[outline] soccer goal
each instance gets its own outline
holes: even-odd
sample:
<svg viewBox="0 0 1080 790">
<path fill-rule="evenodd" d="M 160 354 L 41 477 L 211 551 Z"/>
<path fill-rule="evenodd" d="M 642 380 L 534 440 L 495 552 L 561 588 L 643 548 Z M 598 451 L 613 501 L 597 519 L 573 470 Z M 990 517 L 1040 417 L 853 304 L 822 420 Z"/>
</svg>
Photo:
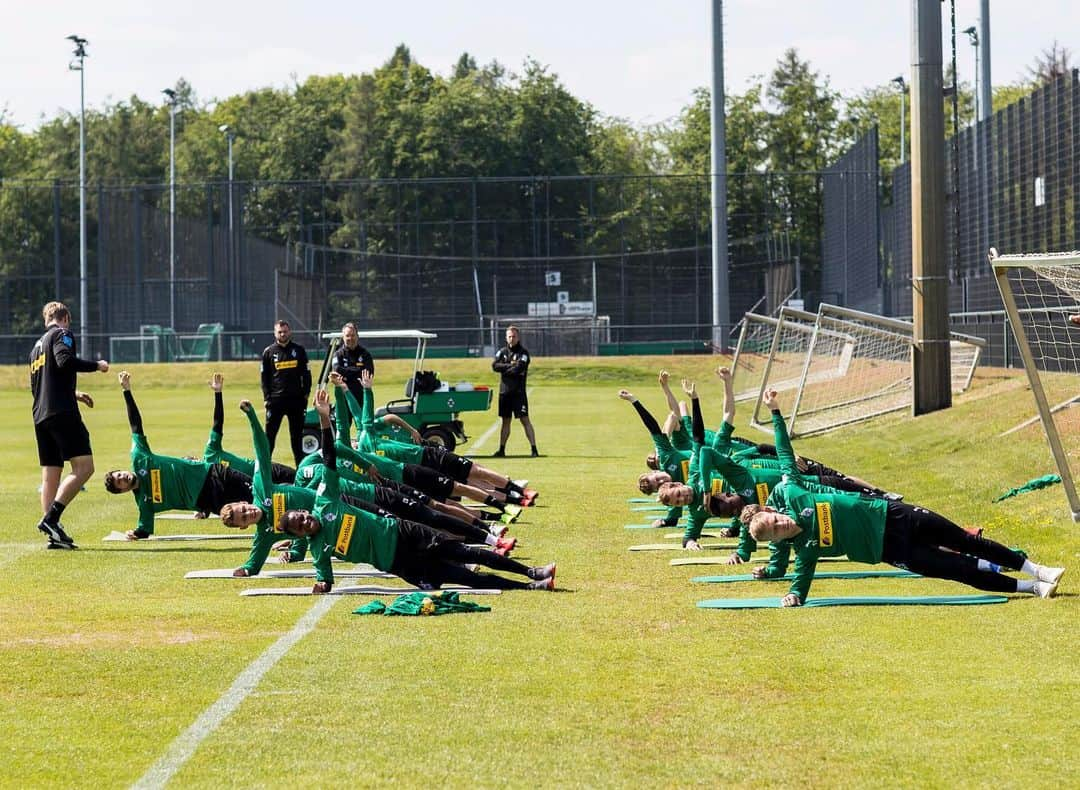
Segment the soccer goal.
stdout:
<svg viewBox="0 0 1080 790">
<path fill-rule="evenodd" d="M 733 381 L 736 402 L 760 398 L 766 378 L 772 373 L 771 386 L 779 391 L 798 386 L 801 371 L 817 315 L 785 307 L 781 311 L 781 318 L 751 313 L 745 314 L 732 363 Z"/>
<path fill-rule="evenodd" d="M 1064 487 L 1074 522 L 1080 520 L 1080 499 L 1077 495 L 1073 465 L 1080 453 L 1077 438 L 1080 427 L 1080 409 L 1070 408 L 1080 389 L 1080 326 L 1070 323 L 1069 316 L 1080 314 L 1080 252 L 1002 255 L 991 249 L 989 257 L 1015 339 L 1035 400 L 1039 418 Z"/>
<path fill-rule="evenodd" d="M 852 339 L 849 335 L 818 327 L 817 315 L 785 306 L 775 321 L 773 335 L 768 355 L 759 369 L 753 370 L 753 390 L 741 389 L 745 397 L 752 397 L 754 401 L 749 424 L 767 433 L 772 431 L 770 415 L 762 407 L 760 400 L 766 388 L 778 391 L 781 410 L 792 415 L 798 390 L 808 376 L 811 382 L 824 382 L 841 379 L 846 375 L 852 349 Z M 806 370 L 807 359 L 816 341 L 822 354 L 822 363 L 809 374 Z"/>
<path fill-rule="evenodd" d="M 790 429 L 793 434 L 804 435 L 821 432 L 903 408 L 911 403 L 911 334 L 891 325 L 888 319 L 873 321 L 870 316 L 823 303 L 819 309 L 813 338 L 807 353 L 802 376 L 790 418 Z M 837 369 L 843 369 L 843 376 L 830 375 Z"/>
</svg>

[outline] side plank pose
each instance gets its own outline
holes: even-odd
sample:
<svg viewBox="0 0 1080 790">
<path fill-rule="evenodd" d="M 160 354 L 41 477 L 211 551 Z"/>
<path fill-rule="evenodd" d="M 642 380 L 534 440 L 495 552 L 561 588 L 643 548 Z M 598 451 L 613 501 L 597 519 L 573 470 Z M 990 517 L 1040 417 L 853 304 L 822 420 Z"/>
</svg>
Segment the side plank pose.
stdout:
<svg viewBox="0 0 1080 790">
<path fill-rule="evenodd" d="M 928 509 L 900 502 L 843 492 L 799 477 L 786 427 L 778 408 L 777 393 L 771 389 L 763 396 L 763 403 L 772 413 L 778 454 L 789 475 L 774 488 L 765 504 L 745 507 L 742 515 L 755 539 L 771 541 L 769 565 L 753 572 L 758 579 L 784 576 L 792 549 L 795 553 L 794 579 L 781 604 L 785 607 L 798 606 L 805 603 L 819 557 L 847 555 L 849 559 L 872 564 L 883 562 L 930 577 L 954 580 L 986 591 L 1031 593 L 1043 598 L 1053 597 L 1065 569 L 1036 564 L 1017 551 L 965 530 L 948 519 Z M 1001 570 L 1021 571 L 1031 579 L 1019 579 L 1002 574 Z"/>
<path fill-rule="evenodd" d="M 214 393 L 214 406 L 212 427 L 203 454 L 203 461 L 222 464 L 250 477 L 254 477 L 255 460 L 238 456 L 223 449 L 222 443 L 223 437 L 224 411 L 222 391 L 223 387 L 223 377 L 221 373 L 214 373 L 209 383 L 210 388 Z M 273 461 L 270 467 L 274 483 L 293 483 L 296 476 L 296 469 Z"/>
<path fill-rule="evenodd" d="M 308 540 L 316 574 L 315 593 L 331 592 L 334 579 L 331 561 L 333 557 L 356 563 L 370 563 L 380 570 L 392 573 L 421 588 L 437 588 L 450 582 L 476 587 L 489 586 L 504 589 L 554 589 L 556 565 L 529 567 L 494 552 L 470 547 L 419 523 L 403 519 L 380 517 L 340 502 L 336 453 L 329 413 L 329 398 L 325 390 L 318 390 L 315 401 L 323 434 L 322 451 L 325 468 L 323 483 L 318 492 L 314 511 L 289 510 L 280 515 L 277 526 L 280 531 Z M 529 581 L 518 581 L 495 575 L 479 574 L 465 567 L 466 562 L 525 576 Z"/>
<path fill-rule="evenodd" d="M 684 380 L 683 387 L 691 399 L 693 415 L 692 430 L 695 454 L 687 484 L 667 483 L 660 486 L 659 499 L 665 504 L 685 504 L 691 513 L 683 537 L 684 547 L 692 551 L 700 548 L 698 541 L 705 521 L 711 517 L 731 517 L 735 522 L 732 527 L 741 535 L 739 549 L 728 561 L 734 563 L 748 560 L 756 545 L 746 529 L 741 529 L 736 517 L 745 505 L 763 504 L 785 473 L 784 463 L 779 459 L 757 457 L 753 447 L 733 455 L 726 455 L 733 426 L 733 398 L 725 398 L 725 420 L 712 446 L 706 445 L 704 425 L 695 384 Z M 829 475 L 809 475 L 815 482 L 826 483 L 832 487 L 875 496 L 886 496 L 886 492 L 828 469 Z"/>
<path fill-rule="evenodd" d="M 114 494 L 131 492 L 135 498 L 139 513 L 137 528 L 126 533 L 129 540 L 147 539 L 154 532 L 154 514 L 174 509 L 192 510 L 217 514 L 225 503 L 241 501 L 251 502 L 251 478 L 223 465 L 156 454 L 152 451 L 144 431 L 140 413 L 131 392 L 131 375 L 123 370 L 118 377 L 124 395 L 132 437 L 131 457 L 132 471 L 112 470 L 105 475 L 105 489 Z"/>
</svg>

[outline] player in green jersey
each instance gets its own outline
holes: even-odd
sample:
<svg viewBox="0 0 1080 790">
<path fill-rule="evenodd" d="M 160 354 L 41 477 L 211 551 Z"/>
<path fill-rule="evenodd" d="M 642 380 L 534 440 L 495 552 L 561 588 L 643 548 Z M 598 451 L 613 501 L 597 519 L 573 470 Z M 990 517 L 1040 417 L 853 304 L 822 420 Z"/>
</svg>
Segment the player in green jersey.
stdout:
<svg viewBox="0 0 1080 790">
<path fill-rule="evenodd" d="M 155 454 L 151 449 L 143 428 L 141 416 L 130 389 L 130 374 L 123 370 L 118 377 L 124 395 L 132 437 L 131 455 L 132 471 L 112 470 L 105 475 L 105 490 L 115 494 L 131 492 L 135 498 L 139 512 L 137 528 L 126 533 L 130 540 L 146 539 L 154 532 L 154 515 L 167 510 L 180 509 L 218 513 L 222 505 L 230 502 L 251 500 L 251 478 L 227 467 L 216 464 Z"/>
<path fill-rule="evenodd" d="M 374 424 L 373 376 L 365 370 L 360 376 L 364 400 L 359 415 L 354 412 L 352 416 L 359 426 L 358 449 L 370 453 L 382 454 L 400 461 L 428 467 L 451 477 L 458 482 L 484 490 L 496 500 L 529 507 L 537 496 L 536 491 L 523 489 L 506 476 L 437 445 L 415 444 L 380 438 Z M 341 377 L 331 374 L 331 382 L 338 387 L 344 387 Z"/>
<path fill-rule="evenodd" d="M 691 456 L 674 448 L 667 436 L 661 429 L 655 418 L 632 393 L 625 389 L 621 389 L 618 394 L 620 398 L 629 402 L 636 410 L 653 442 L 654 452 L 650 455 L 656 465 L 653 472 L 642 475 L 638 482 L 639 490 L 648 494 L 654 493 L 662 482 L 685 482 L 689 472 Z M 664 517 L 652 521 L 652 527 L 675 526 L 682 515 L 682 507 L 673 505 Z"/>
<path fill-rule="evenodd" d="M 712 447 L 706 446 L 704 423 L 695 384 L 684 380 L 684 388 L 691 399 L 693 413 L 692 432 L 696 454 L 696 461 L 686 484 L 668 483 L 661 486 L 659 500 L 665 504 L 686 504 L 690 512 L 683 539 L 684 546 L 692 551 L 699 548 L 698 540 L 705 522 L 710 517 L 730 517 L 735 520 L 731 528 L 735 534 L 742 534 L 740 545 L 730 562 L 747 561 L 756 547 L 747 530 L 741 528 L 736 517 L 746 504 L 763 504 L 771 491 L 780 481 L 787 470 L 781 459 L 761 458 L 746 451 L 727 456 L 721 450 L 728 449 L 733 416 L 733 398 L 725 398 L 725 418 Z M 886 492 L 875 488 L 868 488 L 838 474 L 813 478 L 814 482 L 824 482 L 833 487 L 870 495 L 886 496 Z"/>
<path fill-rule="evenodd" d="M 786 427 L 780 412 L 775 390 L 766 392 L 762 403 L 772 412 L 778 456 L 784 463 L 789 475 L 773 490 L 764 506 L 749 506 L 743 514 L 755 539 L 772 541 L 769 565 L 753 572 L 758 579 L 784 576 L 791 550 L 795 551 L 794 579 L 782 601 L 783 606 L 798 606 L 806 601 L 818 557 L 846 555 L 851 560 L 873 564 L 883 562 L 930 577 L 954 580 L 985 591 L 1030 593 L 1045 598 L 1054 596 L 1065 569 L 1033 564 L 1025 555 L 966 530 L 933 511 L 905 503 L 858 495 L 811 483 L 799 476 Z M 1002 574 L 1002 570 L 1020 571 L 1032 578 L 1020 579 Z"/>
<path fill-rule="evenodd" d="M 518 506 L 505 502 L 505 496 L 499 497 L 489 490 L 458 481 L 446 473 L 426 465 L 409 463 L 395 459 L 379 451 L 352 450 L 349 436 L 349 414 L 361 426 L 366 418 L 362 408 L 347 388 L 338 384 L 335 388 L 336 417 L 338 430 L 339 470 L 352 468 L 358 474 L 365 474 L 369 468 L 374 468 L 377 475 L 407 484 L 443 501 L 451 496 L 467 498 L 505 512 Z M 313 462 L 310 457 L 301 463 L 301 469 Z M 368 388 L 363 388 L 362 393 L 368 406 Z"/>
<path fill-rule="evenodd" d="M 419 523 L 403 519 L 380 517 L 340 502 L 336 453 L 329 413 L 329 397 L 323 389 L 316 393 L 315 403 L 323 433 L 322 452 L 326 468 L 314 511 L 288 510 L 278 520 L 278 528 L 291 535 L 308 539 L 316 573 L 315 593 L 330 592 L 334 580 L 331 559 L 335 556 L 346 561 L 368 563 L 423 588 L 438 588 L 447 583 L 515 589 L 554 589 L 556 564 L 530 568 L 507 557 L 465 545 Z M 522 582 L 498 576 L 479 574 L 466 568 L 466 562 L 525 576 L 531 581 Z"/>
<path fill-rule="evenodd" d="M 250 477 L 254 477 L 255 460 L 241 457 L 224 450 L 222 446 L 224 417 L 223 396 L 223 374 L 213 372 L 209 385 L 214 394 L 214 402 L 213 421 L 207 443 L 204 449 L 203 460 L 210 463 L 222 464 Z M 273 461 L 271 468 L 273 483 L 293 483 L 296 475 L 296 469 Z"/>
</svg>

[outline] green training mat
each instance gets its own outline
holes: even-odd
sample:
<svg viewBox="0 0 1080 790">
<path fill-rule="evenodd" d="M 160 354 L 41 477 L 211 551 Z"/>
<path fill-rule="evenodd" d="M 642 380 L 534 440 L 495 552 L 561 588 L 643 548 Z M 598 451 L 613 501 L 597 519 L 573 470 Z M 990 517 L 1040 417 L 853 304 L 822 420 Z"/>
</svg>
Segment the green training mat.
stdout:
<svg viewBox="0 0 1080 790">
<path fill-rule="evenodd" d="M 140 543 L 151 541 L 194 541 L 217 540 L 246 540 L 250 542 L 252 538 L 251 532 L 237 531 L 226 533 L 162 535 L 152 533 L 149 537 L 137 540 L 132 540 L 127 537 L 125 532 L 114 531 L 102 538 L 102 542 L 117 542 Z"/>
<path fill-rule="evenodd" d="M 826 571 L 815 573 L 813 579 L 852 579 L 875 578 L 923 578 L 918 574 L 903 570 L 866 570 L 864 571 Z M 791 581 L 796 577 L 789 573 L 784 576 L 771 579 L 757 579 L 751 574 L 738 574 L 715 576 L 700 576 L 691 578 L 690 582 L 703 583 L 717 583 L 763 581 Z"/>
<path fill-rule="evenodd" d="M 670 560 L 670 565 L 674 566 L 689 565 L 724 565 L 728 564 L 726 558 L 723 557 L 693 556 L 674 559 Z M 839 557 L 819 557 L 817 562 L 844 562 L 848 561 L 846 557 L 843 556 Z M 749 564 L 759 564 L 767 562 L 767 558 L 763 557 L 759 559 L 752 559 Z"/>
<path fill-rule="evenodd" d="M 184 579 L 228 579 L 238 581 L 256 579 L 281 579 L 314 578 L 316 573 L 315 568 L 310 565 L 306 568 L 301 568 L 285 570 L 275 570 L 263 569 L 259 574 L 252 576 L 237 577 L 233 575 L 233 569 L 214 569 L 190 571 L 185 574 Z M 346 578 L 370 578 L 397 579 L 395 575 L 374 569 L 354 568 L 347 568 L 334 570 L 335 577 Z"/>
<path fill-rule="evenodd" d="M 658 527 L 653 527 L 652 523 L 630 524 L 623 525 L 625 529 L 670 529 L 682 527 L 686 527 L 684 522 L 678 522 L 674 525 L 665 525 Z"/>
<path fill-rule="evenodd" d="M 635 506 L 630 508 L 630 511 L 635 512 L 666 512 L 670 509 L 668 507 L 658 503 L 650 506 L 646 505 Z"/>
<path fill-rule="evenodd" d="M 895 597 L 891 596 L 815 598 L 810 599 L 801 606 L 792 608 L 807 608 L 833 606 L 890 606 L 921 605 L 926 606 L 995 604 L 1008 602 L 1008 597 L 993 595 L 958 595 L 956 596 L 927 596 Z M 751 598 L 745 599 L 723 598 L 698 601 L 697 608 L 722 609 L 782 608 L 779 598 Z"/>
<path fill-rule="evenodd" d="M 681 543 L 657 543 L 636 545 L 629 547 L 629 551 L 635 552 L 650 551 L 684 551 Z M 727 543 L 720 544 L 712 543 L 700 544 L 703 551 L 712 550 L 733 550 L 737 548 L 737 544 Z"/>
<path fill-rule="evenodd" d="M 330 592 L 322 595 L 397 595 L 421 591 L 414 587 L 375 585 L 358 585 L 354 586 L 334 586 Z M 278 588 L 252 588 L 243 590 L 240 595 L 245 597 L 256 596 L 300 596 L 315 595 L 309 585 Z M 449 586 L 442 589 L 452 589 L 462 595 L 500 595 L 502 591 L 498 589 L 490 589 L 454 587 Z"/>
<path fill-rule="evenodd" d="M 636 504 L 645 504 L 647 503 L 656 504 L 656 499 L 652 497 L 632 497 L 625 500 L 629 503 Z"/>
</svg>

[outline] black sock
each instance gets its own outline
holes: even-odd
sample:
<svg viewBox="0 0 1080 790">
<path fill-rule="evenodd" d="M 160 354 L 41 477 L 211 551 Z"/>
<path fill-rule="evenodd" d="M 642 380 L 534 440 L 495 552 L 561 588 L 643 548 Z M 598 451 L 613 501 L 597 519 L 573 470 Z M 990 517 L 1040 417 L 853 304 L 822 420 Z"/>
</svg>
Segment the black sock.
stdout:
<svg viewBox="0 0 1080 790">
<path fill-rule="evenodd" d="M 493 507 L 501 511 L 505 511 L 505 507 L 502 502 L 491 495 L 486 495 L 484 502 L 485 505 Z"/>
<path fill-rule="evenodd" d="M 506 493 L 507 502 L 514 504 L 521 504 L 522 500 L 522 494 L 518 492 L 512 492 L 514 491 Z"/>
<path fill-rule="evenodd" d="M 52 525 L 58 524 L 61 516 L 66 506 L 58 500 L 54 500 L 48 512 L 45 516 L 43 520 Z"/>
</svg>

